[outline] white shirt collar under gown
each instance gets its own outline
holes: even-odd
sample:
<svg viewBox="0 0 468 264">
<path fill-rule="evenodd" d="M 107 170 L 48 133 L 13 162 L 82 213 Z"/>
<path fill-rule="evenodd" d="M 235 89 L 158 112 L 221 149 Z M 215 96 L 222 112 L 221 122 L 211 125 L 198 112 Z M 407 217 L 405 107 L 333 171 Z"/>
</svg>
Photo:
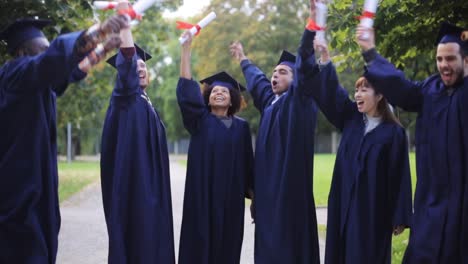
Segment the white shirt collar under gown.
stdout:
<svg viewBox="0 0 468 264">
<path fill-rule="evenodd" d="M 364 114 L 363 117 L 365 125 L 365 133 L 363 134 L 366 134 L 376 128 L 382 121 L 382 117 L 373 117 L 369 116 L 366 114 Z"/>
<path fill-rule="evenodd" d="M 271 105 L 272 105 L 278 101 L 286 92 L 285 92 L 280 95 L 275 94 L 277 95 L 275 95 L 275 99 L 272 101 Z"/>
<path fill-rule="evenodd" d="M 152 106 L 151 100 L 149 98 L 146 92 L 143 90 L 141 96 L 143 99 L 144 99 Z"/>
</svg>

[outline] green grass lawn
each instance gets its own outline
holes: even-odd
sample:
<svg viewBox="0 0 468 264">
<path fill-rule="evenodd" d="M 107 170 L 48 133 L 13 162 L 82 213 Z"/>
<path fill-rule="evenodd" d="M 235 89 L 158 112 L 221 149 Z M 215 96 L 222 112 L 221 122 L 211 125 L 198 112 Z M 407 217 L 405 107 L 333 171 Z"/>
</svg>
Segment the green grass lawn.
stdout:
<svg viewBox="0 0 468 264">
<path fill-rule="evenodd" d="M 99 162 L 72 162 L 74 163 L 59 162 L 58 166 L 59 176 L 59 201 L 61 202 L 69 198 L 72 194 L 76 193 L 81 190 L 87 185 L 98 180 L 100 176 L 100 171 Z"/>
<path fill-rule="evenodd" d="M 327 206 L 328 195 L 330 188 L 333 170 L 335 159 L 335 154 L 316 154 L 314 158 L 314 195 L 316 206 Z M 410 153 L 410 165 L 412 181 L 413 196 L 416 183 L 415 161 L 415 157 L 414 153 Z"/>
</svg>

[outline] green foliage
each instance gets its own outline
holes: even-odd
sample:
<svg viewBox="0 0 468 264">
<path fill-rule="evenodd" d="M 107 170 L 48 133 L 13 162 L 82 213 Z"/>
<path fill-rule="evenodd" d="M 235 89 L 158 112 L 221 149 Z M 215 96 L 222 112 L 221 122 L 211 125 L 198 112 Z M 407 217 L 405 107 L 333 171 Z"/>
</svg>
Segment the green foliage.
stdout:
<svg viewBox="0 0 468 264">
<path fill-rule="evenodd" d="M 468 25 L 466 19 L 468 11 L 468 1 L 446 1 L 442 3 L 435 0 L 409 0 L 403 1 L 387 0 L 381 2 L 377 12 L 375 23 L 377 49 L 381 54 L 407 73 L 407 76 L 413 79 L 422 79 L 435 72 L 434 54 L 435 48 L 435 39 L 440 23 L 446 21 L 464 26 Z M 364 0 L 354 1 L 346 0 L 344 1 L 335 1 L 329 6 L 328 29 L 331 47 L 338 54 L 346 54 L 339 59 L 348 67 L 361 71 L 363 65 L 359 49 L 355 41 L 355 29 L 359 21 L 355 18 L 361 14 Z"/>
<path fill-rule="evenodd" d="M 244 80 L 238 62 L 231 58 L 228 47 L 231 42 L 237 40 L 241 41 L 247 56 L 269 76 L 283 48 L 295 53 L 308 15 L 309 1 L 263 0 L 212 0 L 210 5 L 201 14 L 186 20 L 195 23 L 210 11 L 216 11 L 218 18 L 194 39 L 192 61 L 194 78 L 198 80 L 221 70 L 227 71 L 240 81 Z M 382 0 L 376 19 L 377 50 L 404 71 L 410 79 L 420 80 L 435 72 L 434 53 L 434 39 L 440 22 L 444 20 L 467 27 L 468 1 L 407 0 Z M 164 6 L 153 6 L 133 31 L 136 42 L 150 52 L 154 58 L 148 62 L 151 76 L 149 95 L 164 121 L 169 139 L 174 140 L 189 136 L 182 125 L 180 113 L 176 102 L 175 91 L 179 74 L 180 46 L 177 41 L 181 31 L 175 29 L 175 23 L 162 18 L 161 11 L 174 8 L 181 4 L 180 0 L 164 1 Z M 67 121 L 73 124 L 73 140 L 77 150 L 81 149 L 82 153 L 94 153 L 99 150 L 101 129 L 115 77 L 114 69 L 102 63 L 90 73 L 85 81 L 70 86 L 65 95 L 59 99 L 57 108 L 58 118 L 59 151 L 65 153 L 65 130 Z M 112 12 L 94 11 L 91 7 L 92 0 L 40 0 L 26 1 L 12 0 L 3 5 L 0 14 L 2 27 L 19 17 L 36 16 L 54 20 L 54 26 L 47 29 L 46 34 L 51 40 L 60 33 L 85 29 L 95 22 L 109 16 Z M 362 74 L 363 64 L 359 49 L 354 40 L 355 28 L 358 23 L 356 17 L 360 14 L 364 0 L 339 0 L 329 4 L 328 35 L 334 63 L 337 67 L 342 85 L 352 91 L 355 79 Z M 254 107 L 250 97 L 246 92 L 245 96 L 249 106 L 239 114 L 250 121 L 252 132 L 257 132 L 260 115 Z M 327 133 L 335 129 L 319 114 L 317 133 Z M 415 115 L 401 112 L 402 123 L 413 131 Z M 0 64 L 8 59 L 4 45 L 0 45 Z"/>
<path fill-rule="evenodd" d="M 65 0 L 28 0 L 12 0 L 4 4 L 0 10 L 0 17 L 3 19 L 0 23 L 0 28 L 2 28 L 19 18 L 26 17 L 34 17 L 51 19 L 53 22 L 52 27 L 47 27 L 45 30 L 46 35 L 51 39 L 55 38 L 59 34 L 68 32 L 88 27 L 93 23 L 91 5 L 91 1 L 83 0 L 75 0 L 71 1 Z M 0 54 L 6 54 L 6 48 L 4 44 L 0 48 Z M 3 55 L 0 59 L 0 63 L 3 64 L 8 57 Z"/>
</svg>

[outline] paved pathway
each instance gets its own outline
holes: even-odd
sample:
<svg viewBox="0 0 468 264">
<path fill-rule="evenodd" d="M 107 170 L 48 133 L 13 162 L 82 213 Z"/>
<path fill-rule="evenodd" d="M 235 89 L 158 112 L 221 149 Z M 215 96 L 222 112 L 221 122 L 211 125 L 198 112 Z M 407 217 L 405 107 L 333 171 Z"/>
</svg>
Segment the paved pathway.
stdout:
<svg viewBox="0 0 468 264">
<path fill-rule="evenodd" d="M 57 264 L 107 264 L 107 251 L 108 243 L 107 232 L 102 205 L 102 200 L 100 187 L 100 183 L 94 183 L 87 187 L 82 191 L 61 204 L 62 223 L 59 238 L 59 244 L 57 260 Z M 171 157 L 170 167 L 171 173 L 171 181 L 173 208 L 175 244 L 176 256 L 178 255 L 178 250 L 183 203 L 183 199 L 185 179 L 185 168 L 179 164 L 177 157 Z M 254 232 L 254 225 L 251 224 L 250 213 L 246 207 L 245 217 L 245 224 L 244 239 L 241 260 L 241 264 L 253 264 Z M 326 224 L 326 208 L 319 208 L 317 211 L 317 219 L 319 224 Z M 321 258 L 323 264 L 324 240 L 320 240 Z"/>
</svg>

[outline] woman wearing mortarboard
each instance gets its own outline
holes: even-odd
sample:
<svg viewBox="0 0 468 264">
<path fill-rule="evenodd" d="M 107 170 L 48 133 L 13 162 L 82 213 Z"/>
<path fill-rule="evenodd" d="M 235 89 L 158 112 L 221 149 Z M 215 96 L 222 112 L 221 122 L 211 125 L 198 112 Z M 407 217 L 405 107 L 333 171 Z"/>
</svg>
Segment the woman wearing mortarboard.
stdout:
<svg viewBox="0 0 468 264">
<path fill-rule="evenodd" d="M 179 254 L 179 263 L 215 264 L 219 263 L 228 264 L 239 264 L 243 237 L 245 197 L 253 199 L 252 186 L 252 175 L 253 155 L 250 131 L 248 123 L 235 115 L 241 108 L 242 100 L 241 91 L 246 89 L 225 72 L 218 73 L 201 81 L 203 88 L 201 93 L 198 84 L 192 79 L 190 63 L 191 35 L 186 31 L 183 35 L 189 38 L 182 46 L 180 77 L 177 89 L 177 96 L 183 119 L 184 125 L 191 135 L 188 157 L 183 213 Z"/>
<path fill-rule="evenodd" d="M 109 59 L 108 63 L 117 69 L 117 78 L 105 119 L 102 136 L 101 171 L 101 183 L 105 215 L 109 239 L 109 249 L 108 262 L 113 264 L 118 263 L 144 263 L 175 264 L 173 233 L 173 224 L 168 155 L 166 136 L 164 126 L 157 112 L 153 107 L 145 91 L 149 84 L 149 79 L 146 61 L 152 57 L 134 43 L 130 28 L 121 32 L 122 43 L 120 52 Z M 119 3 L 119 8 L 124 8 L 129 4 L 125 3 Z"/>
</svg>

